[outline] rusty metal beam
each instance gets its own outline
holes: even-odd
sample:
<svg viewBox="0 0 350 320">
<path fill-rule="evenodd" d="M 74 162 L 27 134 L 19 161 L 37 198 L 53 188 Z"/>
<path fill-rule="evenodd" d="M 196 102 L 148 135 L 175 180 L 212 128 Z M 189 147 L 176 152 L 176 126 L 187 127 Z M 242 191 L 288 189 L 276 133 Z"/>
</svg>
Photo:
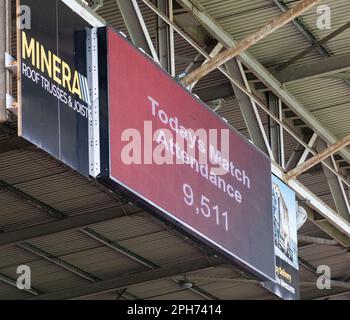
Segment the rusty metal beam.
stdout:
<svg viewBox="0 0 350 320">
<path fill-rule="evenodd" d="M 292 170 L 286 174 L 286 180 L 294 179 L 314 166 L 328 158 L 330 156 L 344 148 L 350 144 L 350 135 L 347 135 L 347 136 L 340 140 L 336 143 L 330 146 L 326 149 L 313 157 L 296 168 Z"/>
<path fill-rule="evenodd" d="M 237 43 L 235 47 L 227 49 L 227 50 L 213 58 L 212 60 L 198 68 L 182 79 L 182 84 L 186 87 L 199 80 L 208 74 L 233 58 L 236 57 L 249 48 L 288 23 L 308 10 L 320 2 L 322 0 L 305 0 L 300 3 L 285 13 L 274 19 L 266 25 Z"/>
</svg>

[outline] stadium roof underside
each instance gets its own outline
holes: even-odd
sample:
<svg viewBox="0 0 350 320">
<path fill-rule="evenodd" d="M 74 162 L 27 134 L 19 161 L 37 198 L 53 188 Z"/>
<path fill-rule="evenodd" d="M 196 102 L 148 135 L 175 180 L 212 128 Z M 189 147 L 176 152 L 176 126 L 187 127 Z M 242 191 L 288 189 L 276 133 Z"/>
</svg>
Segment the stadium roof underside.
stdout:
<svg viewBox="0 0 350 320">
<path fill-rule="evenodd" d="M 0 299 L 263 299 L 278 299 L 261 287 L 260 283 L 240 271 L 208 248 L 132 204 L 128 199 L 103 187 L 93 180 L 88 180 L 45 153 L 17 137 L 16 104 L 14 103 L 6 123 L 0 125 Z M 350 4 L 348 0 L 328 0 L 320 2 L 331 7 L 331 29 L 321 30 L 316 25 L 318 15 L 315 7 L 297 18 L 192 85 L 191 90 L 227 121 L 273 159 L 272 171 L 287 182 L 297 193 L 300 201 L 308 213 L 308 221 L 299 231 L 299 249 L 302 299 L 326 299 L 339 298 L 350 299 L 350 212 L 349 208 L 350 182 L 350 148 L 341 146 L 326 158 L 316 158 L 350 133 L 350 57 L 348 52 L 350 40 Z M 170 73 L 179 80 L 227 48 L 235 46 L 237 42 L 289 9 L 296 1 L 269 0 L 231 1 L 207 0 L 175 0 L 163 1 L 159 4 L 146 0 L 103 0 L 91 1 L 91 8 L 83 7 L 103 23 L 110 24 L 132 39 L 135 44 L 157 60 Z M 31 266 L 33 277 L 32 290 L 18 291 L 15 283 L 17 265 Z M 328 265 L 332 271 L 332 290 L 321 291 L 316 288 L 317 268 L 321 265 Z M 300 170 L 291 178 L 285 174 L 303 166 L 310 159 L 317 159 L 312 167 Z M 10 52 L 15 56 L 16 40 L 13 20 Z M 17 90 L 15 80 L 11 87 L 12 96 L 16 99 Z M 192 282 L 192 288 L 184 287 L 183 282 Z M 15 0 L 11 2 L 14 20 Z"/>
</svg>

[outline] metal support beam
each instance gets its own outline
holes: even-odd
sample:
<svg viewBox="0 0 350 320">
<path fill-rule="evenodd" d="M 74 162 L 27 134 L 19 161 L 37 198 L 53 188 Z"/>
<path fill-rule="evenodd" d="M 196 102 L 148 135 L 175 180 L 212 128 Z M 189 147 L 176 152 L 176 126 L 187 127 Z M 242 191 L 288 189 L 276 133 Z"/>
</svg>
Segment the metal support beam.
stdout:
<svg viewBox="0 0 350 320">
<path fill-rule="evenodd" d="M 350 236 L 349 236 L 342 232 L 333 225 L 328 221 L 324 219 L 319 219 L 321 218 L 319 217 L 324 218 L 318 214 L 312 209 L 308 206 L 304 204 L 302 206 L 305 210 L 307 214 L 308 218 L 309 222 L 310 221 L 319 228 L 327 234 L 334 239 L 345 248 L 350 248 Z"/>
<path fill-rule="evenodd" d="M 0 0 L 0 123 L 7 121 L 6 97 L 7 86 L 6 85 L 6 74 L 7 72 L 5 66 L 6 39 L 6 0 Z"/>
<path fill-rule="evenodd" d="M 54 256 L 47 252 L 29 243 L 21 243 L 17 245 L 25 250 L 30 252 L 36 255 L 41 257 L 46 260 L 51 262 L 62 268 L 75 274 L 80 277 L 85 279 L 91 282 L 96 282 L 100 281 L 100 279 L 82 270 L 63 260 L 55 256 Z"/>
<path fill-rule="evenodd" d="M 305 80 L 309 79 L 325 77 L 350 70 L 350 54 L 341 55 L 335 56 L 318 61 L 300 65 L 301 66 L 291 67 L 286 69 L 278 73 L 276 76 L 281 83 L 286 83 L 301 80 Z"/>
<path fill-rule="evenodd" d="M 158 17 L 157 24 L 158 22 L 157 38 L 158 54 L 160 62 L 161 67 L 166 71 L 172 75 L 174 75 L 175 70 L 174 69 L 174 45 L 173 41 L 174 39 L 173 34 L 173 30 L 165 21 Z M 173 10 L 172 5 L 173 5 L 172 0 L 157 0 L 158 9 L 165 15 L 171 19 Z"/>
<path fill-rule="evenodd" d="M 293 169 L 298 166 L 298 164 L 303 154 L 306 149 L 305 148 L 302 144 L 298 143 L 297 142 L 296 146 L 293 151 L 287 162 L 286 166 L 286 170 L 287 172 Z M 308 141 L 310 141 L 311 135 L 311 133 L 309 133 L 304 135 L 303 140 Z"/>
<path fill-rule="evenodd" d="M 281 165 L 282 156 L 281 155 L 281 147 L 280 133 L 279 126 L 277 122 L 270 118 L 269 119 L 269 125 L 270 143 L 274 160 L 280 165 Z M 271 92 L 268 92 L 267 94 L 266 92 L 268 104 L 270 110 L 276 117 L 280 118 L 279 105 L 279 101 L 277 97 Z"/>
<path fill-rule="evenodd" d="M 186 68 L 183 73 L 184 74 L 189 74 L 193 69 L 199 65 L 202 60 L 202 55 L 201 53 L 197 53 L 196 55 L 190 63 Z M 202 49 L 207 50 L 207 46 L 206 46 Z"/>
<path fill-rule="evenodd" d="M 160 62 L 161 67 L 169 73 L 170 69 L 169 42 L 170 38 L 169 27 L 162 19 L 158 18 L 157 21 L 158 25 L 157 36 L 158 54 Z M 157 0 L 157 4 L 158 8 L 161 12 L 167 16 L 169 16 L 169 10 L 167 0 Z"/>
<path fill-rule="evenodd" d="M 169 43 L 170 43 L 169 47 L 170 63 L 170 68 L 169 72 L 174 79 L 176 76 L 176 66 L 175 47 L 175 30 L 170 26 L 169 30 L 170 36 Z M 169 12 L 168 11 L 170 21 L 174 23 L 174 0 L 167 0 L 168 4 Z"/>
<path fill-rule="evenodd" d="M 280 119 L 279 125 L 279 133 L 280 153 L 280 163 L 283 170 L 285 170 L 286 162 L 285 142 L 285 133 L 284 128 L 280 123 L 284 123 L 285 119 L 284 120 L 283 105 L 281 99 L 278 99 L 278 107 L 279 121 Z"/>
<path fill-rule="evenodd" d="M 304 267 L 307 270 L 316 276 L 317 276 L 317 269 L 307 261 L 300 256 L 300 253 L 298 259 L 300 265 Z"/>
<path fill-rule="evenodd" d="M 222 278 L 210 276 L 203 276 L 189 275 L 191 276 L 186 276 L 186 281 L 189 282 L 195 282 L 199 280 L 209 281 L 214 282 L 229 282 L 235 284 L 250 284 L 261 285 L 261 281 L 252 278 L 246 277 L 240 277 L 242 276 L 231 278 Z M 181 281 L 183 282 L 182 278 L 177 280 L 177 282 Z"/>
<path fill-rule="evenodd" d="M 92 212 L 78 215 L 59 220 L 21 229 L 8 232 L 0 233 L 0 249 L 26 241 L 37 238 L 69 230 L 75 230 L 84 227 L 107 221 L 120 218 L 126 215 L 138 214 L 144 212 L 135 206 L 131 205 L 126 205 Z"/>
<path fill-rule="evenodd" d="M 268 140 L 256 106 L 254 101 L 237 87 L 232 82 L 232 86 L 246 125 L 251 139 L 255 145 L 267 155 L 269 155 L 273 158 L 272 152 L 270 148 Z M 233 59 L 225 64 L 227 70 L 230 75 L 234 78 L 244 87 L 248 89 L 249 85 L 244 73 L 242 66 L 237 59 Z"/>
<path fill-rule="evenodd" d="M 220 299 L 213 295 L 207 292 L 201 288 L 197 286 L 192 283 L 189 284 L 192 285 L 188 287 L 188 290 L 195 293 L 201 297 L 207 300 L 220 300 Z M 182 288 L 186 288 L 182 285 L 185 283 L 190 281 L 184 280 L 179 280 L 175 279 L 174 281 Z"/>
<path fill-rule="evenodd" d="M 0 189 L 1 189 L 5 190 L 18 197 L 19 199 L 24 200 L 29 203 L 29 204 L 42 211 L 47 213 L 52 216 L 59 219 L 64 218 L 66 215 L 58 210 L 48 205 L 33 197 L 13 186 L 2 180 L 0 180 Z"/>
<path fill-rule="evenodd" d="M 291 171 L 286 174 L 286 180 L 294 179 L 314 166 L 323 161 L 335 153 L 339 151 L 344 148 L 350 144 L 350 135 L 348 135 L 334 144 L 325 149 L 321 152 Z"/>
<path fill-rule="evenodd" d="M 206 64 L 192 72 L 184 78 L 181 81 L 184 86 L 188 86 L 194 82 L 197 81 L 220 66 L 227 62 L 231 59 L 238 56 L 243 52 L 248 49 L 255 44 L 262 40 L 294 19 L 313 7 L 322 0 L 304 0 L 298 4 L 294 7 L 273 20 L 266 25 L 237 43 L 235 47 L 227 49 L 227 50 L 213 58 L 213 59 Z"/>
<path fill-rule="evenodd" d="M 136 0 L 116 0 L 117 3 L 122 15 L 123 19 L 132 41 L 134 45 L 142 49 L 150 56 L 159 63 L 159 60 L 155 50 L 153 44 L 139 8 Z"/>
<path fill-rule="evenodd" d="M 219 300 L 219 298 L 207 292 L 199 287 L 195 286 L 192 286 L 189 290 L 197 294 L 207 300 Z"/>
<path fill-rule="evenodd" d="M 117 299 L 115 300 L 119 300 L 121 296 L 122 297 L 123 297 L 128 300 L 136 300 L 138 301 L 143 300 L 141 298 L 127 291 L 127 288 L 126 288 L 122 290 L 119 290 L 118 294 L 117 292 Z"/>
<path fill-rule="evenodd" d="M 63 290 L 31 298 L 35 300 L 61 300 L 74 299 L 91 296 L 107 292 L 128 288 L 158 280 L 166 279 L 182 275 L 186 275 L 188 273 L 203 271 L 210 268 L 222 265 L 222 260 L 218 258 L 214 258 L 202 257 L 173 264 L 157 269 L 128 275 L 113 279 L 102 281 L 84 286 L 75 287 L 68 290 Z"/>
<path fill-rule="evenodd" d="M 302 145 L 303 144 L 298 143 L 288 161 L 286 165 L 286 170 L 287 172 L 295 168 L 305 162 L 305 161 L 307 157 L 310 153 L 311 152 Z M 303 140 L 308 141 L 308 144 L 309 148 L 312 148 L 317 138 L 317 134 L 310 132 L 305 134 L 304 135 Z"/>
<path fill-rule="evenodd" d="M 330 246 L 339 246 L 339 243 L 335 240 L 326 239 L 322 238 L 309 236 L 303 235 L 298 235 L 298 242 L 301 242 L 310 244 L 314 244 Z"/>
<path fill-rule="evenodd" d="M 159 266 L 148 260 L 135 253 L 115 242 L 108 239 L 90 228 L 86 228 L 84 229 L 80 229 L 80 231 L 108 247 L 118 252 L 123 255 L 128 257 L 137 262 L 145 266 L 150 269 L 155 269 L 159 268 Z"/>
<path fill-rule="evenodd" d="M 307 158 L 310 153 L 311 152 L 307 149 L 305 149 L 300 158 L 296 166 L 298 166 L 305 162 Z M 317 138 L 317 134 L 314 133 L 311 137 L 309 142 L 308 144 L 309 148 L 313 148 L 314 145 L 318 137 Z"/>
<path fill-rule="evenodd" d="M 324 173 L 326 177 L 329 187 L 333 197 L 334 203 L 336 207 L 338 214 L 350 222 L 350 208 L 348 199 L 341 181 L 339 180 L 337 176 L 332 173 L 328 168 L 323 165 Z M 321 139 L 317 139 L 316 143 L 316 147 L 317 151 L 321 154 L 327 152 L 328 148 L 326 143 Z M 326 163 L 334 168 L 335 163 L 330 159 L 326 159 Z M 349 144 L 350 142 L 350 136 L 348 136 Z"/>
<path fill-rule="evenodd" d="M 349 290 L 341 292 L 330 294 L 329 293 L 326 295 L 320 295 L 319 297 L 313 298 L 311 299 L 316 300 L 338 300 L 345 295 L 346 295 L 350 294 L 350 292 Z"/>
<path fill-rule="evenodd" d="M 325 78 L 333 79 L 346 80 L 350 83 L 350 73 L 348 72 L 343 72 L 341 73 L 333 74 L 325 76 Z"/>
</svg>

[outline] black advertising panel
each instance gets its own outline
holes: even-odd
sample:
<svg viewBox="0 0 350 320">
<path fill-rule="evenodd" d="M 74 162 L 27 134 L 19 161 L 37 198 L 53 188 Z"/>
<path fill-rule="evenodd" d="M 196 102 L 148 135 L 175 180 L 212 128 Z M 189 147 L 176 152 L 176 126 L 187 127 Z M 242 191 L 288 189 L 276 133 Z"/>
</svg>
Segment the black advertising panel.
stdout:
<svg viewBox="0 0 350 320">
<path fill-rule="evenodd" d="M 300 298 L 299 287 L 299 271 L 298 256 L 297 233 L 297 205 L 295 192 L 291 189 L 282 181 L 276 177 L 272 176 L 272 210 L 274 230 L 275 256 L 276 260 L 275 273 L 275 283 L 271 282 L 265 283 L 265 287 L 281 298 L 288 300 L 297 300 Z"/>
<path fill-rule="evenodd" d="M 86 28 L 90 28 L 89 24 L 60 0 L 21 0 L 20 4 L 30 7 L 30 29 L 20 30 L 21 46 L 21 106 L 20 133 L 23 137 L 73 168 L 83 174 L 88 176 L 89 170 L 88 123 L 91 118 L 89 89 L 87 79 L 86 38 Z"/>
<path fill-rule="evenodd" d="M 275 281 L 275 263 L 271 195 L 271 163 L 267 157 L 199 100 L 182 87 L 152 61 L 111 28 L 99 30 L 99 42 L 103 48 L 99 51 L 107 53 L 107 60 L 100 61 L 101 84 L 103 77 L 107 82 L 105 101 L 108 105 L 108 125 L 102 125 L 102 137 L 107 135 L 109 143 L 109 158 L 104 169 L 109 169 L 108 180 L 110 184 L 118 188 L 152 210 L 161 218 L 167 220 L 223 255 L 252 274 L 263 280 Z"/>
</svg>

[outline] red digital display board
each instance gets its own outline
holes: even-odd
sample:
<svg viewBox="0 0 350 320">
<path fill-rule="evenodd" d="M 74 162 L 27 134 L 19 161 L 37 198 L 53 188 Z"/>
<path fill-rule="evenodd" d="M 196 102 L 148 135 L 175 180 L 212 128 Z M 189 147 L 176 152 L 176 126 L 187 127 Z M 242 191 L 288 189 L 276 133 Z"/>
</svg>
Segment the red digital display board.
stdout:
<svg viewBox="0 0 350 320">
<path fill-rule="evenodd" d="M 107 73 L 109 145 L 109 179 L 143 201 L 158 214 L 182 228 L 260 278 L 274 280 L 275 273 L 271 194 L 271 165 L 268 158 L 194 96 L 182 87 L 152 61 L 112 29 L 106 29 Z"/>
</svg>

